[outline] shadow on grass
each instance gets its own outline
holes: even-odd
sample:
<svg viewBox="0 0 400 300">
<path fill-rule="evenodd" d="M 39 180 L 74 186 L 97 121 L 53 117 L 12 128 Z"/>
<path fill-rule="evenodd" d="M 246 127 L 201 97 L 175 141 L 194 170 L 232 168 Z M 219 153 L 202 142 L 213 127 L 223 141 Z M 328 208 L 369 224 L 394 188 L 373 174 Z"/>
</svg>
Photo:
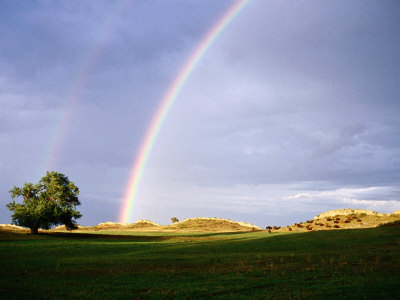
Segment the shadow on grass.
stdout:
<svg viewBox="0 0 400 300">
<path fill-rule="evenodd" d="M 172 235 L 165 235 L 165 231 L 155 235 L 127 234 L 121 234 L 74 232 L 39 232 L 39 234 L 32 234 L 26 231 L 12 231 L 0 229 L 0 240 L 4 241 L 9 240 L 56 239 L 87 240 L 116 241 L 137 242 L 160 242 L 164 241 L 179 242 L 189 242 L 213 240 L 236 242 L 246 240 L 250 243 L 260 242 L 269 240 L 280 241 L 290 241 L 308 239 L 312 236 L 314 242 L 325 240 L 329 241 L 332 238 L 341 240 L 351 237 L 352 242 L 366 236 L 370 235 L 379 237 L 384 229 L 389 227 L 383 227 L 358 229 L 350 229 L 306 232 L 284 233 L 274 233 L 270 234 L 266 231 L 242 232 L 208 232 L 200 233 L 198 232 L 191 234 L 187 232 L 176 232 Z M 396 227 L 392 225 L 393 234 L 398 234 Z"/>
<path fill-rule="evenodd" d="M 42 232 L 38 235 L 42 236 L 46 236 L 65 239 L 66 238 L 76 239 L 97 240 L 108 240 L 131 241 L 140 242 L 163 241 L 171 239 L 173 237 L 167 236 L 151 236 L 129 235 L 123 235 L 101 234 L 84 233 L 78 232 L 80 233 L 68 232 L 62 232 L 44 233 Z"/>
<path fill-rule="evenodd" d="M 106 240 L 116 240 L 142 242 L 170 241 L 200 241 L 209 238 L 227 237 L 228 239 L 232 239 L 232 237 L 238 237 L 241 235 L 246 235 L 246 238 L 248 238 L 247 234 L 251 232 L 219 232 L 195 234 L 188 234 L 184 233 L 180 236 L 178 231 L 176 235 L 165 235 L 164 236 L 165 232 L 160 232 L 160 235 L 136 235 L 114 234 L 89 233 L 75 232 L 41 232 L 40 235 L 43 236 L 47 236 L 64 238 L 81 239 Z"/>
<path fill-rule="evenodd" d="M 39 234 L 32 234 L 28 232 L 20 231 L 9 231 L 0 229 L 0 240 L 9 240 L 44 239 L 49 239 L 56 238 L 65 239 L 92 240 L 113 241 L 117 240 L 122 241 L 148 242 L 157 241 L 162 241 L 167 240 L 172 238 L 168 236 L 147 236 L 125 235 L 96 234 L 87 233 L 65 232 L 39 232 Z"/>
<path fill-rule="evenodd" d="M 219 239 L 226 239 L 231 240 L 247 238 L 253 238 L 252 233 L 258 232 L 201 232 L 193 232 L 193 234 L 186 232 L 173 232 L 171 235 L 165 232 L 157 232 L 155 236 L 153 231 L 152 235 L 140 234 L 142 233 L 134 234 L 124 234 L 81 232 L 51 232 L 41 231 L 37 234 L 32 234 L 28 231 L 13 231 L 0 229 L 0 240 L 16 240 L 51 239 L 55 238 L 58 239 L 85 240 L 119 241 L 146 242 L 177 241 L 199 241 Z"/>
</svg>

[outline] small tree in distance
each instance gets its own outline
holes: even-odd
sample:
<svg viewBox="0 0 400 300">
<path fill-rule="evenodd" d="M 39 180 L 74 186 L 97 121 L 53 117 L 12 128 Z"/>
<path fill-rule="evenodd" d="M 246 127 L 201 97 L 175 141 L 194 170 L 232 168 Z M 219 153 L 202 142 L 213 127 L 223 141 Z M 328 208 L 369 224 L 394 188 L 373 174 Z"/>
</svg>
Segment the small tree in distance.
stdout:
<svg viewBox="0 0 400 300">
<path fill-rule="evenodd" d="M 52 225 L 58 225 L 63 224 L 70 230 L 78 228 L 75 220 L 83 216 L 74 208 L 81 204 L 78 198 L 79 192 L 78 187 L 63 174 L 55 172 L 47 172 L 45 176 L 40 179 L 39 183 L 35 184 L 29 183 L 25 183 L 23 187 L 18 187 L 14 186 L 10 191 L 12 199 L 19 196 L 23 196 L 23 204 L 16 203 L 14 200 L 6 205 L 9 210 L 13 212 L 12 219 L 12 224 L 30 228 L 31 233 L 37 234 L 39 228 L 46 229 L 50 229 Z"/>
<path fill-rule="evenodd" d="M 175 223 L 180 221 L 175 217 L 172 217 L 174 218 L 171 218 L 171 220 L 174 224 Z"/>
</svg>

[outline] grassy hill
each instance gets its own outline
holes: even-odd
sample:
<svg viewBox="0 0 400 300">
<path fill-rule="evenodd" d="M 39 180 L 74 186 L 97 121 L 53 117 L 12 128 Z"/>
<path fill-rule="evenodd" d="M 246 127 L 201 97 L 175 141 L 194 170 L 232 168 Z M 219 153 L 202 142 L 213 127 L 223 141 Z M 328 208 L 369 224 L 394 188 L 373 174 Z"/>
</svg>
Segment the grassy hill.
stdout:
<svg viewBox="0 0 400 300">
<path fill-rule="evenodd" d="M 393 226 L 364 229 L 301 232 L 273 232 L 261 231 L 239 232 L 198 232 L 165 230 L 159 231 L 128 230 L 122 227 L 106 231 L 106 227 L 115 225 L 108 223 L 103 230 L 91 230 L 71 233 L 54 231 L 38 235 L 27 234 L 14 228 L 0 228 L 0 294 L 2 299 L 191 299 L 205 299 L 210 297 L 225 299 L 400 299 L 400 226 Z"/>
<path fill-rule="evenodd" d="M 179 232 L 210 232 L 208 231 L 217 232 L 241 232 L 261 230 L 258 226 L 249 223 L 239 222 L 213 217 L 215 218 L 192 218 L 188 219 L 168 225 L 164 225 L 164 226 L 149 220 L 140 220 L 133 223 L 119 223 L 109 222 L 101 223 L 95 226 L 90 227 L 80 226 L 76 232 L 89 232 L 98 231 L 112 233 L 120 233 L 126 231 L 125 234 L 134 231 Z M 41 231 L 44 232 L 66 232 L 65 226 L 60 226 L 49 231 Z"/>
<path fill-rule="evenodd" d="M 129 234 L 134 231 L 177 232 L 243 232 L 265 230 L 257 226 L 249 223 L 232 221 L 232 220 L 217 218 L 192 218 L 188 219 L 168 225 L 161 225 L 149 220 L 140 220 L 133 223 L 122 223 L 106 222 L 93 226 L 80 226 L 75 232 L 83 233 L 88 232 L 99 232 L 113 234 Z M 375 212 L 370 210 L 352 209 L 339 209 L 322 213 L 309 220 L 304 220 L 284 227 L 268 226 L 271 232 L 298 232 L 327 230 L 371 228 L 391 223 L 400 222 L 400 210 L 387 214 Z M 0 224 L 0 229 L 15 231 L 26 231 L 26 229 L 17 226 L 6 224 Z M 65 226 L 60 226 L 50 230 L 41 232 L 66 232 Z"/>
<path fill-rule="evenodd" d="M 180 222 L 177 222 L 171 225 L 164 226 L 163 229 L 170 230 L 201 231 L 206 231 L 229 232 L 244 232 L 249 231 L 262 230 L 258 226 L 247 223 L 241 222 L 237 222 L 225 219 L 217 218 L 190 218 L 192 219 L 187 219 Z"/>
<path fill-rule="evenodd" d="M 314 217 L 313 219 L 299 222 L 285 227 L 272 229 L 272 231 L 285 232 L 297 232 L 314 231 L 329 230 L 352 229 L 372 228 L 374 227 L 383 226 L 386 224 L 394 224 L 400 221 L 400 211 L 396 211 L 388 214 L 380 213 L 369 210 L 355 209 L 340 209 L 336 210 L 333 210 L 322 213 Z"/>
</svg>

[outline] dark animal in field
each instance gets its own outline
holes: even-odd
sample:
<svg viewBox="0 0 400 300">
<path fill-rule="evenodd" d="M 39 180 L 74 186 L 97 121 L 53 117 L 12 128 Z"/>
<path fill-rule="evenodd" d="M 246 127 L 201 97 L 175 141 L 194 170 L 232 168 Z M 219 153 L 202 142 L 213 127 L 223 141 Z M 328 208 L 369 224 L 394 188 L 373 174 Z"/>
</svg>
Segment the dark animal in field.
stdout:
<svg viewBox="0 0 400 300">
<path fill-rule="evenodd" d="M 292 231 L 292 228 L 289 227 L 289 229 L 288 227 L 289 231 Z"/>
<path fill-rule="evenodd" d="M 271 226 L 267 226 L 266 228 L 267 230 L 271 230 L 273 228 Z"/>
<path fill-rule="evenodd" d="M 267 232 L 271 234 L 271 230 L 267 230 L 269 231 Z"/>
<path fill-rule="evenodd" d="M 327 221 L 331 221 L 332 219 L 331 218 L 327 218 Z"/>
<path fill-rule="evenodd" d="M 340 228 L 340 226 L 338 225 L 334 225 L 334 228 Z"/>
<path fill-rule="evenodd" d="M 331 225 L 327 224 L 326 223 L 325 227 L 330 228 L 331 228 Z"/>
<path fill-rule="evenodd" d="M 311 220 L 308 220 L 305 222 L 309 223 L 313 223 L 315 221 Z"/>
</svg>

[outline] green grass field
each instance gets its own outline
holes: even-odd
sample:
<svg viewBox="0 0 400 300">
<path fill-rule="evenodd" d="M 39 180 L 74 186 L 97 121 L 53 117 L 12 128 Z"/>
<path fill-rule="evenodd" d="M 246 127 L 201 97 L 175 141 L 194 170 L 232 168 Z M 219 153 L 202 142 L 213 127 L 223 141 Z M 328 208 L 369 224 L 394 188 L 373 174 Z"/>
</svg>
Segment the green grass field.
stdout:
<svg viewBox="0 0 400 300">
<path fill-rule="evenodd" d="M 283 233 L 269 234 L 265 232 L 231 233 L 131 233 L 110 231 L 105 234 L 55 233 L 38 236 L 5 232 L 0 232 L 0 299 L 7 299 L 175 299 L 204 299 L 210 297 L 228 299 L 400 299 L 400 226 L 353 230 L 324 231 L 304 233 Z"/>
</svg>

